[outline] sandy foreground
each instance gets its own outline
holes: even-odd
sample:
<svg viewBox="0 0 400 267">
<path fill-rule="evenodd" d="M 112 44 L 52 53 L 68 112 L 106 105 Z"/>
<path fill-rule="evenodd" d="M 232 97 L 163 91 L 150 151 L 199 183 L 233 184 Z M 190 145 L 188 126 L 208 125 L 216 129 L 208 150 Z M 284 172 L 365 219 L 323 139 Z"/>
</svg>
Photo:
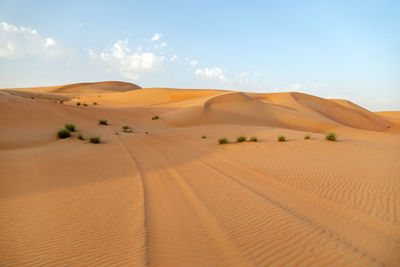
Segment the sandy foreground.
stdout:
<svg viewBox="0 0 400 267">
<path fill-rule="evenodd" d="M 347 100 L 330 100 L 300 93 L 246 93 L 217 90 L 185 90 L 165 88 L 144 88 L 121 82 L 102 82 L 45 87 L 0 90 L 0 266 L 100 266 L 323 266 L 400 266 L 400 112 L 371 112 Z M 77 130 L 69 139 L 58 139 L 55 133 L 67 123 L 75 123 Z M 257 136 L 258 142 L 236 143 L 236 136 Z M 325 141 L 325 132 L 334 131 L 339 137 L 337 142 Z M 103 142 L 97 145 L 89 144 L 87 138 L 98 134 Z M 121 125 L 129 125 L 134 132 L 123 133 Z M 228 136 L 229 144 L 219 145 L 217 140 Z M 277 142 L 277 135 L 285 135 L 288 142 Z M 108 119 L 109 126 L 97 124 L 100 119 Z M 304 140 L 305 134 L 311 134 L 311 140 Z M 160 120 L 151 120 L 154 115 L 160 115 Z M 78 132 L 87 140 L 78 140 Z"/>
</svg>

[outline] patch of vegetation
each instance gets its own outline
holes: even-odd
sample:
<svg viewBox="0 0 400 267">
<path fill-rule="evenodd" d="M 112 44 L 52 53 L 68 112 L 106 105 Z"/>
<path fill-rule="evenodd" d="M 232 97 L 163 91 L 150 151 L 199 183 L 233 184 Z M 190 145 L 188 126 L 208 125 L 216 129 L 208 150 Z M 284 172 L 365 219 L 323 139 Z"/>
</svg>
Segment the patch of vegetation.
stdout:
<svg viewBox="0 0 400 267">
<path fill-rule="evenodd" d="M 77 102 L 76 105 L 79 106 L 82 104 L 79 102 Z"/>
<path fill-rule="evenodd" d="M 132 132 L 132 128 L 131 127 L 127 125 L 123 125 L 122 128 L 123 132 L 130 133 Z"/>
<path fill-rule="evenodd" d="M 281 142 L 285 142 L 286 141 L 286 137 L 284 136 L 278 136 L 278 141 Z"/>
<path fill-rule="evenodd" d="M 311 137 L 311 135 L 310 134 L 306 134 L 304 137 L 305 140 L 309 140 Z"/>
<path fill-rule="evenodd" d="M 62 139 L 70 137 L 71 135 L 70 131 L 66 129 L 60 129 L 57 133 L 58 138 Z"/>
<path fill-rule="evenodd" d="M 337 137 L 335 133 L 333 132 L 329 132 L 331 133 L 327 133 L 325 137 L 327 139 L 325 140 L 332 141 L 336 141 L 337 139 Z"/>
<path fill-rule="evenodd" d="M 108 121 L 103 119 L 101 120 L 99 120 L 99 124 L 102 125 L 108 125 Z"/>
<path fill-rule="evenodd" d="M 80 140 L 84 140 L 84 138 L 82 134 L 80 132 L 77 136 L 78 139 Z"/>
<path fill-rule="evenodd" d="M 236 138 L 237 142 L 242 142 L 246 141 L 246 137 L 244 136 L 240 136 Z"/>
<path fill-rule="evenodd" d="M 101 140 L 99 136 L 93 136 L 89 138 L 89 142 L 93 144 L 97 144 L 101 143 Z"/>
<path fill-rule="evenodd" d="M 83 107 L 84 105 L 85 107 L 89 105 L 85 104 L 87 103 L 83 103 Z"/>
<path fill-rule="evenodd" d="M 152 117 L 152 120 L 156 120 L 160 119 L 159 115 L 156 115 Z"/>
<path fill-rule="evenodd" d="M 204 139 L 208 138 L 204 135 L 200 138 Z"/>
<path fill-rule="evenodd" d="M 230 141 L 227 140 L 229 139 L 225 137 L 224 138 L 220 138 L 219 140 L 219 144 L 226 144 Z"/>
<path fill-rule="evenodd" d="M 64 100 L 62 100 L 58 103 L 63 104 L 64 102 Z"/>
<path fill-rule="evenodd" d="M 76 128 L 74 124 L 66 124 L 65 126 L 65 130 L 66 129 L 71 132 L 74 132 Z"/>
<path fill-rule="evenodd" d="M 253 136 L 253 137 L 250 138 L 250 141 L 253 142 L 258 142 L 258 138 Z"/>
<path fill-rule="evenodd" d="M 93 105 L 97 105 L 97 102 L 93 102 Z"/>
<path fill-rule="evenodd" d="M 145 134 L 148 135 L 149 133 L 150 132 L 146 131 Z"/>
<path fill-rule="evenodd" d="M 34 99 L 34 97 L 32 96 L 29 98 Z"/>
</svg>

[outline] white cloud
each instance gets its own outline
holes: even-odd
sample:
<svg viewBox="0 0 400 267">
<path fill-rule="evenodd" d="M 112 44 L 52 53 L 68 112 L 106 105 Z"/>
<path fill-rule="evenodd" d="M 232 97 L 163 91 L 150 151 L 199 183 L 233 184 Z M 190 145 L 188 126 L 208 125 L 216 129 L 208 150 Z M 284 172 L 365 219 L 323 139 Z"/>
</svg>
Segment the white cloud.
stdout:
<svg viewBox="0 0 400 267">
<path fill-rule="evenodd" d="M 0 22 L 0 57 L 5 58 L 13 59 L 17 58 L 21 58 L 25 56 L 36 56 L 40 57 L 44 59 L 49 59 L 53 58 L 62 54 L 62 48 L 53 40 L 55 39 L 49 37 L 45 38 L 40 35 L 37 31 L 28 27 L 19 26 L 15 26 L 4 22 Z"/>
<path fill-rule="evenodd" d="M 175 61 L 178 57 L 177 55 L 173 55 L 171 58 L 171 61 Z"/>
<path fill-rule="evenodd" d="M 220 82 L 227 82 L 227 78 L 226 77 L 223 73 L 223 71 L 220 67 L 208 68 L 207 67 L 203 69 L 196 69 L 195 73 L 196 75 L 197 76 L 201 78 L 210 78 L 219 79 Z"/>
<path fill-rule="evenodd" d="M 192 66 L 196 66 L 198 62 L 197 60 L 192 60 L 188 63 Z"/>
<path fill-rule="evenodd" d="M 107 69 L 119 71 L 121 75 L 125 77 L 130 79 L 137 80 L 144 74 L 148 73 L 153 72 L 161 65 L 165 58 L 164 56 L 159 56 L 150 52 L 131 51 L 128 46 L 128 40 L 118 40 L 111 48 L 101 53 L 97 53 L 91 49 L 89 49 L 89 55 L 92 59 L 97 60 L 106 65 Z"/>
<path fill-rule="evenodd" d="M 153 42 L 159 40 L 162 36 L 162 34 L 156 33 L 155 33 L 153 37 L 150 39 L 152 43 Z"/>
<path fill-rule="evenodd" d="M 164 48 L 167 46 L 167 42 L 162 42 L 161 44 L 157 45 L 154 46 L 155 49 L 159 49 Z"/>
</svg>

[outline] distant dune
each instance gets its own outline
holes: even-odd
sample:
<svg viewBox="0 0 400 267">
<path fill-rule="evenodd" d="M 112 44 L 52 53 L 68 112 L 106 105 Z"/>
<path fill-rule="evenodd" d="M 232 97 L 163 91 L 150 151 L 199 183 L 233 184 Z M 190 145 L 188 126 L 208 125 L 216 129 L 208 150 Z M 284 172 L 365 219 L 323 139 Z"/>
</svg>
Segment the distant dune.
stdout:
<svg viewBox="0 0 400 267">
<path fill-rule="evenodd" d="M 160 88 L 142 88 L 135 84 L 120 82 L 97 82 L 44 87 L 4 89 L 0 91 L 0 266 L 95 266 L 99 265 L 154 266 L 400 266 L 400 164 L 400 111 L 374 113 L 347 100 L 322 98 L 297 92 L 273 93 L 247 93 L 224 90 L 207 90 Z M 56 133 L 68 123 L 77 126 L 70 138 L 58 139 Z M 258 142 L 235 143 L 240 135 L 257 137 Z M 324 134 L 333 130 L 338 136 L 337 142 L 326 142 Z M 87 142 L 91 136 L 99 136 L 102 141 L 98 146 Z M 218 145 L 218 139 L 225 137 L 230 141 L 225 145 Z M 286 136 L 286 142 L 276 142 L 279 135 Z M 107 120 L 109 125 L 100 125 L 98 120 Z M 126 125 L 132 130 L 126 132 L 121 127 Z M 309 133 L 310 139 L 303 139 Z"/>
</svg>

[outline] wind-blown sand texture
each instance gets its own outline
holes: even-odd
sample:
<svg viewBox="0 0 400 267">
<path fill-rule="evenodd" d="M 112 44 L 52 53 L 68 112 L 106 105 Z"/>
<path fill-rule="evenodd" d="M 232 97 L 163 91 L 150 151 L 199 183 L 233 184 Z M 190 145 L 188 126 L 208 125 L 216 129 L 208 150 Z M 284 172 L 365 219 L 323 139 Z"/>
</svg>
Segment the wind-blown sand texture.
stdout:
<svg viewBox="0 0 400 267">
<path fill-rule="evenodd" d="M 371 112 L 346 100 L 331 100 L 300 93 L 246 93 L 217 90 L 188 90 L 165 88 L 141 88 L 133 84 L 118 82 L 105 82 L 34 88 L 0 90 L 0 266 L 111 266 L 118 265 L 143 266 L 400 266 L 400 112 Z M 66 139 L 57 139 L 56 132 L 67 123 L 73 123 L 87 141 L 77 140 L 77 133 Z M 258 142 L 234 143 L 239 135 L 258 136 Z M 337 143 L 323 140 L 328 131 L 335 131 L 339 137 Z M 98 145 L 88 144 L 87 138 L 99 134 L 104 142 Z M 229 137 L 230 144 L 218 145 L 218 138 Z M 132 133 L 122 132 L 121 125 L 131 125 Z M 277 135 L 285 135 L 288 142 L 277 142 Z M 108 120 L 109 126 L 97 124 L 100 119 Z M 304 141 L 304 135 L 309 133 L 312 139 Z M 160 115 L 160 120 L 152 120 L 153 115 Z M 89 104 L 77 106 L 77 102 Z"/>
</svg>

